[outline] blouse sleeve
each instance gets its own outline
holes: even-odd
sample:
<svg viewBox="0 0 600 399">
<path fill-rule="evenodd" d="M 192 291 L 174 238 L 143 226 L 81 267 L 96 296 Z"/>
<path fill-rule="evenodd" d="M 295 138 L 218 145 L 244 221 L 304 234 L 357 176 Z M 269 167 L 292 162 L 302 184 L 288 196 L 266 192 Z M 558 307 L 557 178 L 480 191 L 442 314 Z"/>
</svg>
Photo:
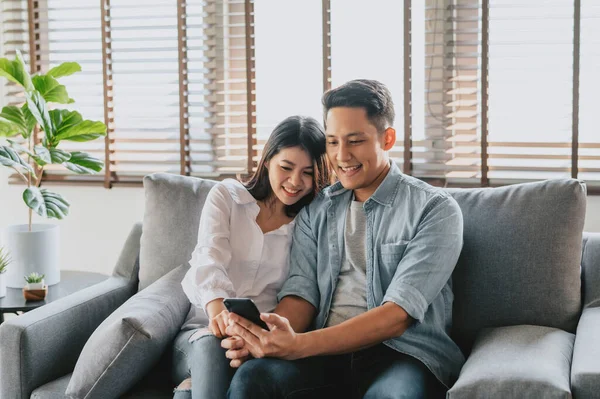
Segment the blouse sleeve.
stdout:
<svg viewBox="0 0 600 399">
<path fill-rule="evenodd" d="M 232 251 L 230 243 L 230 218 L 233 201 L 226 188 L 219 183 L 209 193 L 202 211 L 199 227 L 198 242 L 189 263 L 191 267 L 182 281 L 183 289 L 193 306 L 202 308 L 206 313 L 206 304 L 218 298 L 228 298 L 236 296 L 234 287 L 228 275 L 228 270 L 232 256 Z"/>
</svg>

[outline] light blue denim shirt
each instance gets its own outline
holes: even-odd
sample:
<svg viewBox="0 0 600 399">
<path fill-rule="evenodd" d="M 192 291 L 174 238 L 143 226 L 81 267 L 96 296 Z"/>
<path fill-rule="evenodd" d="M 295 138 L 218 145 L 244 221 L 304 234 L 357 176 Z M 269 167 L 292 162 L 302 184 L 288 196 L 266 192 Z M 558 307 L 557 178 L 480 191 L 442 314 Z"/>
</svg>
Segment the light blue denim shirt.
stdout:
<svg viewBox="0 0 600 399">
<path fill-rule="evenodd" d="M 394 302 L 403 308 L 415 321 L 402 335 L 384 342 L 388 346 L 422 361 L 442 383 L 448 387 L 454 383 L 465 360 L 461 351 L 449 336 L 451 326 L 453 296 L 450 279 L 462 247 L 463 218 L 459 206 L 450 195 L 419 180 L 402 174 L 393 162 L 390 171 L 376 191 L 364 204 L 367 221 L 366 243 L 367 307 L 372 309 L 386 302 Z M 348 205 L 352 198 L 352 192 L 343 188 L 339 182 L 325 190 L 297 215 L 290 257 L 290 273 L 277 299 L 290 295 L 299 296 L 314 305 L 318 311 L 314 326 L 323 329 L 327 320 L 340 269 L 344 247 L 344 226 Z"/>
</svg>

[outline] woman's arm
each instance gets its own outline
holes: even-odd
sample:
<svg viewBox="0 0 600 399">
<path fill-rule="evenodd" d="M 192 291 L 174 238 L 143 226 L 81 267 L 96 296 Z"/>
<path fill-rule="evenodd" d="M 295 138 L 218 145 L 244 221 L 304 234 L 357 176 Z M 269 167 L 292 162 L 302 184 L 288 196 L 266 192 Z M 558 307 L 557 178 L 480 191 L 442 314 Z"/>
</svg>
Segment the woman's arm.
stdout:
<svg viewBox="0 0 600 399">
<path fill-rule="evenodd" d="M 233 284 L 228 275 L 228 270 L 232 256 L 232 249 L 230 243 L 230 217 L 233 201 L 225 187 L 219 184 L 212 189 L 208 195 L 203 208 L 199 226 L 198 241 L 189 263 L 191 267 L 182 282 L 183 289 L 192 304 L 203 309 L 209 317 L 217 316 L 213 313 L 222 305 L 222 299 L 236 296 Z M 212 311 L 206 306 L 213 301 L 217 303 L 210 306 Z"/>
</svg>

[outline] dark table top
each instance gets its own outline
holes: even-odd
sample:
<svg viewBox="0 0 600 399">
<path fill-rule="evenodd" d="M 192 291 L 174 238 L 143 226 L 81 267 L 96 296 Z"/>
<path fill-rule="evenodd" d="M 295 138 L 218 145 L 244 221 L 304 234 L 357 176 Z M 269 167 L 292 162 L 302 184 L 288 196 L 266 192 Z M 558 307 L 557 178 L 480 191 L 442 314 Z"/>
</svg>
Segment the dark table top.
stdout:
<svg viewBox="0 0 600 399">
<path fill-rule="evenodd" d="M 61 281 L 55 285 L 48 286 L 48 292 L 44 301 L 26 301 L 23 296 L 22 289 L 18 288 L 7 288 L 7 292 L 6 296 L 0 299 L 0 312 L 7 312 L 28 311 L 44 305 L 90 286 L 94 285 L 107 279 L 109 276 L 98 273 L 78 271 L 61 271 Z"/>
</svg>

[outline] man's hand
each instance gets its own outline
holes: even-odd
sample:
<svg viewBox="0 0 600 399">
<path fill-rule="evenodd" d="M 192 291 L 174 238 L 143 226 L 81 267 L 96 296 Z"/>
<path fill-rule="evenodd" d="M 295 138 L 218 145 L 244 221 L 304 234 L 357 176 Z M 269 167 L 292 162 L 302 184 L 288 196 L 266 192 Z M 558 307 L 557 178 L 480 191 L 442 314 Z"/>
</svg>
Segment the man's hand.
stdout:
<svg viewBox="0 0 600 399">
<path fill-rule="evenodd" d="M 250 357 L 249 351 L 245 347 L 245 341 L 239 337 L 230 337 L 221 341 L 221 346 L 226 349 L 228 349 L 226 353 L 226 357 L 231 360 L 229 365 L 233 368 L 239 368 L 243 363 L 247 361 Z"/>
<path fill-rule="evenodd" d="M 267 314 L 261 314 L 261 319 L 266 322 L 271 331 L 267 331 L 238 315 L 232 313 L 229 317 L 229 325 L 226 330 L 228 335 L 240 337 L 245 343 L 245 347 L 254 358 L 272 357 L 289 360 L 297 359 L 302 357 L 302 335 L 296 334 L 290 325 L 289 321 L 285 318 L 273 313 Z"/>
</svg>

